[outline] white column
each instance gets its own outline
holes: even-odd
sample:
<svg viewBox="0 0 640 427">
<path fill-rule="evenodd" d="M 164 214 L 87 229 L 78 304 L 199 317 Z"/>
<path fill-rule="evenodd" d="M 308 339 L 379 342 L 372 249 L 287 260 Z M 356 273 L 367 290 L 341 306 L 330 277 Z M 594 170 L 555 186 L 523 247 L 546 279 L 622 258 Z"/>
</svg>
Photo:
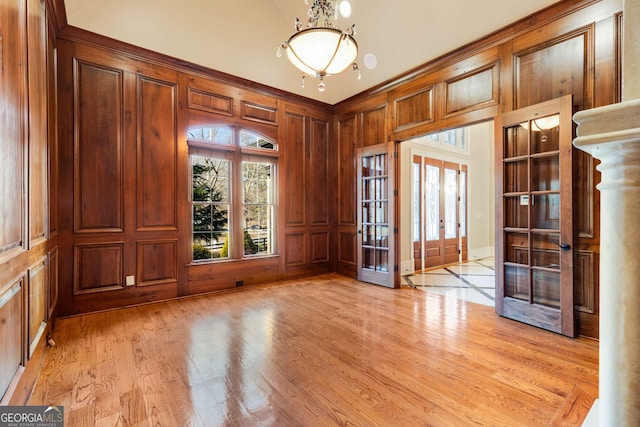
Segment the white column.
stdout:
<svg viewBox="0 0 640 427">
<path fill-rule="evenodd" d="M 600 343 L 599 396 L 600 426 L 640 426 L 640 99 L 577 113 L 573 119 L 579 124 L 574 145 L 600 160 L 601 182 L 598 186 L 601 194 L 600 295 Z"/>
<path fill-rule="evenodd" d="M 624 0 L 623 20 L 622 103 L 579 112 L 573 117 L 578 126 L 574 145 L 600 160 L 601 182 L 598 187 L 601 194 L 600 293 L 600 355 L 599 378 L 599 427 L 640 426 L 640 0 Z"/>
</svg>

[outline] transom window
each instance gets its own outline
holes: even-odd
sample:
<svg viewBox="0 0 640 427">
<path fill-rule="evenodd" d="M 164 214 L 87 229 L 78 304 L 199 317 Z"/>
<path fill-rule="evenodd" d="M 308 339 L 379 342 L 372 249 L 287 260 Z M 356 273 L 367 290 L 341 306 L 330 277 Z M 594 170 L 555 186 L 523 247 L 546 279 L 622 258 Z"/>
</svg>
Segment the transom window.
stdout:
<svg viewBox="0 0 640 427">
<path fill-rule="evenodd" d="M 225 126 L 208 126 L 189 129 L 189 139 L 192 189 L 191 198 L 193 234 L 193 262 L 235 259 L 271 255 L 276 252 L 275 237 L 276 195 L 277 143 L 271 139 L 249 130 Z"/>
</svg>

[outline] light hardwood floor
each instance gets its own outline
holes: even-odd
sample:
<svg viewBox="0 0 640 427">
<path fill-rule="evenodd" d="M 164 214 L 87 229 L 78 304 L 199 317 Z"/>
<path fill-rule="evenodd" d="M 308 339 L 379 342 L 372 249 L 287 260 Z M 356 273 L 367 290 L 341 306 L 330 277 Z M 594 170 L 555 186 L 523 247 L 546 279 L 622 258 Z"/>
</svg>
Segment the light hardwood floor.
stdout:
<svg viewBox="0 0 640 427">
<path fill-rule="evenodd" d="M 360 283 L 340 275 L 325 276 L 215 295 L 204 296 L 58 320 L 54 337 L 58 345 L 49 352 L 29 404 L 36 405 L 65 405 L 66 426 L 188 426 L 423 426 L 463 426 L 467 425 L 510 426 L 547 425 L 576 386 L 597 397 L 598 343 L 582 339 L 574 340 L 496 316 L 493 308 L 406 287 L 394 290 Z"/>
</svg>

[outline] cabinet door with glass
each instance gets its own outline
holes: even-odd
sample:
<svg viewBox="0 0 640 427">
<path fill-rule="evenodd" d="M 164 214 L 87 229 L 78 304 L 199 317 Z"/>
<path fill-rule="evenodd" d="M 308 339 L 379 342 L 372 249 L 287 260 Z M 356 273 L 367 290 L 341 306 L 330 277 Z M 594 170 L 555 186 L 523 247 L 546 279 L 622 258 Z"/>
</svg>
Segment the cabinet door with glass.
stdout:
<svg viewBox="0 0 640 427">
<path fill-rule="evenodd" d="M 496 119 L 496 195 L 497 199 L 496 222 L 496 312 L 500 315 L 569 336 L 575 336 L 573 293 L 572 208 L 572 104 L 571 95 L 507 113 Z"/>
</svg>

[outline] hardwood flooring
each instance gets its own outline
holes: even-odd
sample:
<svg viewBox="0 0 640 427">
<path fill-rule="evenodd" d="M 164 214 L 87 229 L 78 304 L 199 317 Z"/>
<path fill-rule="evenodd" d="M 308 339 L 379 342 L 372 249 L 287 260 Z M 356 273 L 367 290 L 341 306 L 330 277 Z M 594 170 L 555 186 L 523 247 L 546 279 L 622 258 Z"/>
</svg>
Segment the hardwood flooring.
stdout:
<svg viewBox="0 0 640 427">
<path fill-rule="evenodd" d="M 524 426 L 547 425 L 576 387 L 597 397 L 598 342 L 581 339 L 573 340 L 494 315 L 493 308 L 406 287 L 394 290 L 366 284 L 335 274 L 232 292 L 185 299 L 63 319 L 58 322 L 54 336 L 57 346 L 48 353 L 29 405 L 65 405 L 66 426 L 330 426 L 343 425 L 366 426 Z"/>
</svg>

